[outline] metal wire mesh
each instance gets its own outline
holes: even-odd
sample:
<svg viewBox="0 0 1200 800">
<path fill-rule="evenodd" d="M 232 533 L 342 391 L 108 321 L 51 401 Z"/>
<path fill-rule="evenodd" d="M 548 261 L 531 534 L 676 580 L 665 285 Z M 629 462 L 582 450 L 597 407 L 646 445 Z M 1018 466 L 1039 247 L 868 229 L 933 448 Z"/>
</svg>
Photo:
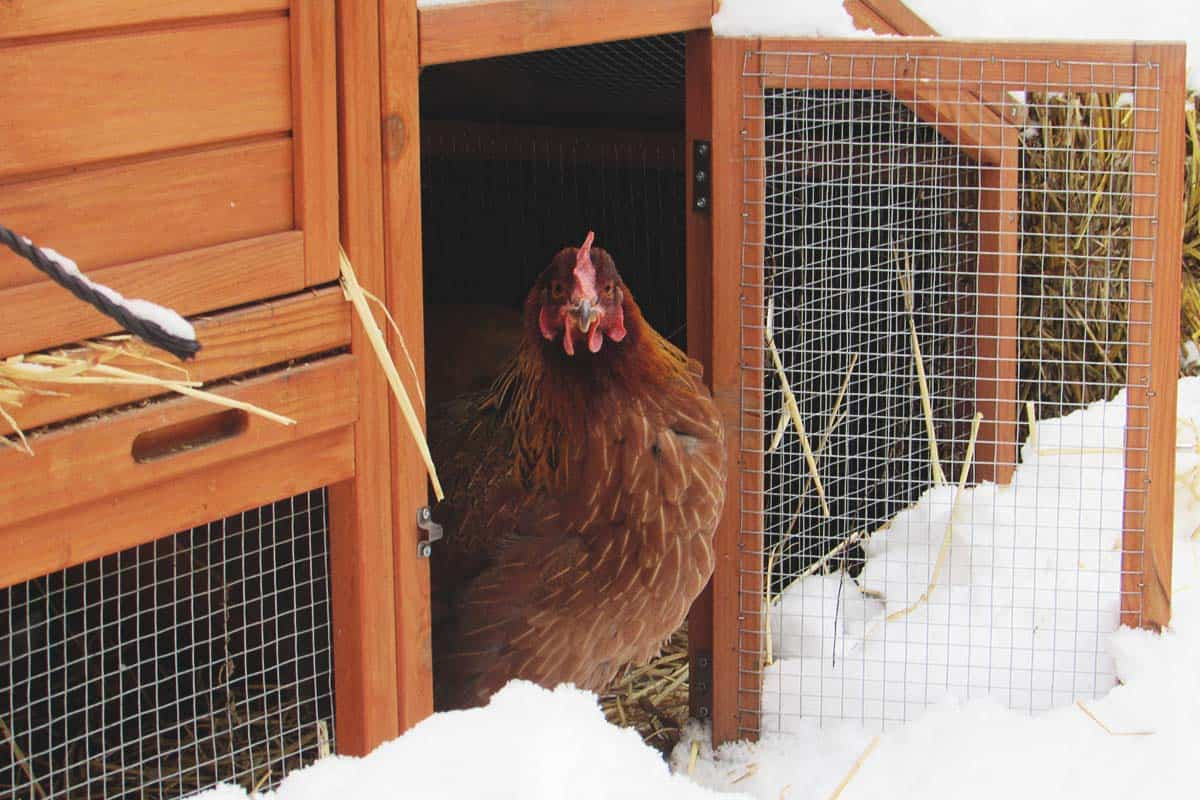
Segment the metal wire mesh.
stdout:
<svg viewBox="0 0 1200 800">
<path fill-rule="evenodd" d="M 1145 429 L 1145 408 L 1125 401 L 1124 387 L 1150 373 L 1149 351 L 1128 343 L 1148 340 L 1151 246 L 1140 244 L 1133 232 L 1154 216 L 1153 203 L 1136 203 L 1135 180 L 1154 156 L 1158 79 L 1152 65 L 1054 64 L 1054 85 L 1038 83 L 1047 65 L 991 58 L 758 51 L 746 57 L 742 117 L 746 147 L 742 327 L 742 545 L 754 554 L 741 579 L 742 733 L 795 729 L 801 719 L 856 719 L 876 726 L 905 720 L 940 698 L 989 696 L 1032 713 L 1105 691 L 1116 681 L 1105 638 L 1138 601 L 1123 591 L 1123 551 L 1141 549 L 1140 480 L 1127 474 L 1147 447 L 1128 431 Z"/>
<path fill-rule="evenodd" d="M 0 794 L 21 798 L 178 797 L 225 781 L 258 788 L 272 787 L 288 772 L 334 747 L 334 730 L 326 494 L 319 489 L 0 590 Z"/>
</svg>

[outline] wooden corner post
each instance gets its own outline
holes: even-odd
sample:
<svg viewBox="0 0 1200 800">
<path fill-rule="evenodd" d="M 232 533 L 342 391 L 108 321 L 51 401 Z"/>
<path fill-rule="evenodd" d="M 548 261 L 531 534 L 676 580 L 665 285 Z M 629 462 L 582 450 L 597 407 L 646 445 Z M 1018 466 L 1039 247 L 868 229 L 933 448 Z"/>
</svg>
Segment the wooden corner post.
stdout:
<svg viewBox="0 0 1200 800">
<path fill-rule="evenodd" d="M 1184 152 L 1185 53 L 1182 44 L 1137 44 L 1134 49 L 1136 76 L 1134 106 L 1133 214 L 1127 357 L 1127 414 L 1125 448 L 1125 484 L 1121 620 L 1124 625 L 1160 629 L 1170 622 L 1176 420 L 1181 268 L 1183 167 L 1179 162 Z"/>
<path fill-rule="evenodd" d="M 416 0 L 379 0 L 381 108 L 376 124 L 380 125 L 382 140 L 383 226 L 387 276 L 386 299 L 418 372 L 420 382 L 424 382 L 423 290 L 420 166 L 418 23 Z M 414 442 L 406 433 L 392 438 L 392 495 L 394 507 L 397 651 L 401 729 L 409 728 L 433 712 L 429 559 L 417 557 L 416 511 L 429 503 L 425 465 Z M 391 407 L 392 431 L 405 431 L 394 403 Z M 394 334 L 388 337 L 392 352 L 400 352 Z"/>
<path fill-rule="evenodd" d="M 716 569 L 713 579 L 713 695 L 712 720 L 714 744 L 753 736 L 757 734 L 761 671 L 758 617 L 761 613 L 762 582 L 761 543 L 747 532 L 761 530 L 761 515 L 754 508 L 761 505 L 761 443 L 744 439 L 744 401 L 762 386 L 747 391 L 742 383 L 760 376 L 763 350 L 762 319 L 744 319 L 745 313 L 758 314 L 761 307 L 761 290 L 746 289 L 747 282 L 761 287 L 761 280 L 744 281 L 744 269 L 761 272 L 762 244 L 745 249 L 742 241 L 762 243 L 762 209 L 748 193 L 761 193 L 762 183 L 747 182 L 743 171 L 749 148 L 762 147 L 761 131 L 752 131 L 743 120 L 743 105 L 754 100 L 745 96 L 744 66 L 749 40 L 715 38 L 712 44 L 713 207 L 712 316 L 712 387 L 726 427 L 729 467 L 725 504 L 716 536 Z M 758 291 L 757 299 L 745 295 L 749 291 Z M 760 427 L 750 420 L 749 431 Z"/>
<path fill-rule="evenodd" d="M 389 410 L 391 402 L 388 386 L 374 360 L 362 326 L 353 322 L 351 348 L 357 354 L 359 417 L 354 429 L 355 478 L 330 488 L 331 555 L 338 751 L 343 754 L 361 755 L 400 732 L 396 653 L 395 588 L 392 569 L 384 567 L 393 561 Z M 338 107 L 340 214 L 341 240 L 364 288 L 384 296 L 385 272 L 382 227 L 382 199 L 379 119 L 379 61 L 378 8 L 368 3 L 341 3 L 338 12 Z"/>
</svg>

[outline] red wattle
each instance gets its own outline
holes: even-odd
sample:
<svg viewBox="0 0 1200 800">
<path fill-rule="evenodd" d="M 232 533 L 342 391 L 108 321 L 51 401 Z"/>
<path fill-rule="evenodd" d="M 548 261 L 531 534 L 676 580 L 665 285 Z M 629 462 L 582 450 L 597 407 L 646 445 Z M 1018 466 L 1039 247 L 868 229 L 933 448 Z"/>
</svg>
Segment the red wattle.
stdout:
<svg viewBox="0 0 1200 800">
<path fill-rule="evenodd" d="M 603 341 L 603 335 L 600 329 L 599 323 L 592 325 L 588 338 L 588 347 L 591 353 L 597 353 L 601 348 Z"/>
</svg>

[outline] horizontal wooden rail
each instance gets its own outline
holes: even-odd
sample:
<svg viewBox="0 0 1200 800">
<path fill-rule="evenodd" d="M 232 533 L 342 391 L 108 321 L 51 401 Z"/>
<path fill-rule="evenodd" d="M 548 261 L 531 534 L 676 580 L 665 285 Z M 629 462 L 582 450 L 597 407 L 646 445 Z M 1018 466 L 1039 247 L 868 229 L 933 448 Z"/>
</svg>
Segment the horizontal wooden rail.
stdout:
<svg viewBox="0 0 1200 800">
<path fill-rule="evenodd" d="M 36 0 L 36 2 L 0 3 L 0 41 L 5 39 L 76 33 L 100 29 L 159 23 L 179 23 L 220 16 L 286 10 L 290 0 L 172 0 L 168 2 L 148 2 L 126 0 L 122 2 L 87 0 Z"/>
<path fill-rule="evenodd" d="M 0 548 L 6 555 L 0 562 L 0 587 L 8 586 L 154 540 L 173 533 L 352 477 L 354 469 L 353 427 L 340 427 L 222 462 L 213 463 L 172 478 L 168 487 L 160 484 L 139 487 L 0 528 Z"/>
<path fill-rule="evenodd" d="M 304 255 L 304 234 L 296 230 L 102 269 L 89 273 L 90 277 L 123 293 L 127 297 L 140 297 L 191 315 L 299 291 L 305 286 Z M 0 317 L 0 357 L 37 351 L 117 331 L 112 320 L 79 301 L 55 284 L 43 282 L 0 292 L 0 307 L 9 310 Z"/>
<path fill-rule="evenodd" d="M 421 66 L 587 44 L 708 28 L 713 11 L 713 0 L 656 0 L 652 4 L 640 0 L 490 0 L 485 2 L 433 6 L 419 10 L 419 58 Z"/>
<path fill-rule="evenodd" d="M 328 288 L 198 319 L 194 324 L 204 347 L 195 359 L 187 364 L 187 376 L 170 367 L 140 359 L 122 356 L 105 363 L 159 378 L 178 379 L 183 377 L 205 382 L 320 353 L 348 345 L 350 338 L 350 309 L 339 288 Z M 24 432 L 52 423 L 81 417 L 96 412 L 163 394 L 162 390 L 154 386 L 102 385 L 71 386 L 58 384 L 44 386 L 59 394 L 28 396 L 21 407 L 7 408 Z M 0 419 L 0 435 L 11 432 L 8 423 Z"/>
<path fill-rule="evenodd" d="M 296 420 L 290 427 L 251 414 L 241 434 L 207 447 L 198 447 L 147 463 L 137 463 L 131 451 L 137 436 L 212 414 L 222 409 L 204 401 L 187 397 L 168 400 L 29 437 L 35 455 L 31 456 L 12 449 L 0 450 L 0 501 L 6 525 L 15 525 L 38 516 L 53 515 L 71 507 L 147 487 L 172 482 L 167 492 L 178 502 L 192 502 L 174 486 L 174 480 L 214 464 L 230 463 L 248 455 L 354 423 L 358 416 L 355 356 L 345 355 L 271 373 L 216 389 L 217 393 L 257 405 Z M 242 491 L 236 482 L 227 482 L 226 490 L 232 498 Z M 138 518 L 126 524 L 137 525 Z"/>
</svg>

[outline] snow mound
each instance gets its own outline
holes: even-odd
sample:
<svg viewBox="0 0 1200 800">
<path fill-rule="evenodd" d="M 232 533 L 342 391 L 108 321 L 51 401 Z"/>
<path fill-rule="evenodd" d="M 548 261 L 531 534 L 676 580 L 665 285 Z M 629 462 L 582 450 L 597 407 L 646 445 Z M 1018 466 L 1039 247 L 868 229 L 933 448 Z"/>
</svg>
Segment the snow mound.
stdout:
<svg viewBox="0 0 1200 800">
<path fill-rule="evenodd" d="M 261 796 L 274 800 L 324 800 L 341 797 L 365 800 L 372 798 L 511 798 L 515 800 L 629 798 L 679 798 L 683 800 L 715 797 L 715 793 L 671 773 L 658 752 L 643 744 L 636 731 L 614 727 L 605 720 L 594 694 L 563 685 L 551 691 L 524 681 L 513 681 L 495 695 L 487 707 L 437 714 L 363 758 L 332 756 L 286 777 L 277 790 Z M 247 797 L 241 790 L 225 785 L 198 796 L 207 800 L 235 800 Z"/>
</svg>

